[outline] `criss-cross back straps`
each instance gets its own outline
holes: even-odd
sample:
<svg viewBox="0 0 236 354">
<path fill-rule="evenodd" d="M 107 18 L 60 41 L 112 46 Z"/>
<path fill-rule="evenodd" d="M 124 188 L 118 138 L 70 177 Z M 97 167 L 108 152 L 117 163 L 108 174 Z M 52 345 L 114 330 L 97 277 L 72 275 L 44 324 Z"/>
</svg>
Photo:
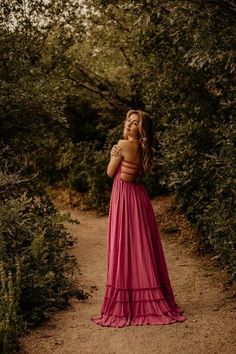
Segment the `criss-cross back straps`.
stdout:
<svg viewBox="0 0 236 354">
<path fill-rule="evenodd" d="M 134 175 L 132 176 L 136 175 L 139 170 L 140 164 L 125 160 L 123 160 L 122 163 L 121 168 L 122 166 L 122 173 L 129 175 Z M 128 170 L 130 171 L 125 171 L 124 168 L 130 169 Z"/>
<path fill-rule="evenodd" d="M 139 166 L 140 166 L 140 163 L 135 163 L 130 161 L 124 160 L 122 161 L 125 162 L 128 164 Z"/>
</svg>

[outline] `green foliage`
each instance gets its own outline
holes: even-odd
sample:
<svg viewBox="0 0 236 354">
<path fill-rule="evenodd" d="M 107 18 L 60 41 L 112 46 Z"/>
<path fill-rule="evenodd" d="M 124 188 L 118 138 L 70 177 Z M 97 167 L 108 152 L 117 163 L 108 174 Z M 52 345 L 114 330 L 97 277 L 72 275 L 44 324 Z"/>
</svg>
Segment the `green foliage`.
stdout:
<svg viewBox="0 0 236 354">
<path fill-rule="evenodd" d="M 49 317 L 50 313 L 57 307 L 66 306 L 67 300 L 66 293 L 69 289 L 70 283 L 68 276 L 75 264 L 73 260 L 68 255 L 66 250 L 67 246 L 67 232 L 64 230 L 62 222 L 70 219 L 67 217 L 63 217 L 58 214 L 52 205 L 48 204 L 45 198 L 36 196 L 28 197 L 26 193 L 16 199 L 10 199 L 6 202 L 1 201 L 0 206 L 0 218 L 1 222 L 0 239 L 1 283 L 0 292 L 5 296 L 1 296 L 0 309 L 2 330 L 0 332 L 1 344 L 4 348 L 13 345 L 12 338 L 16 338 L 23 325 L 33 325 Z"/>
<path fill-rule="evenodd" d="M 57 308 L 65 307 L 68 302 L 68 297 L 72 288 L 72 276 L 74 267 L 78 265 L 73 257 L 68 256 L 67 247 L 72 243 L 63 225 L 65 221 L 74 222 L 68 214 L 61 215 L 55 208 L 52 203 L 40 188 L 35 184 L 33 179 L 22 178 L 17 165 L 18 160 L 12 156 L 12 151 L 7 147 L 0 153 L 0 165 L 5 168 L 0 171 L 0 345 L 1 353 L 13 353 L 18 345 L 17 339 L 21 332 L 28 326 L 32 326 L 49 317 L 52 312 Z M 88 297 L 81 290 L 79 297 Z M 7 166 L 10 158 L 11 165 Z"/>
<path fill-rule="evenodd" d="M 163 151 L 165 158 L 165 163 L 164 167 L 167 173 L 168 178 L 166 179 L 170 189 L 174 191 L 183 209 L 191 222 L 205 237 L 204 241 L 206 250 L 214 249 L 219 258 L 220 264 L 226 265 L 234 280 L 235 274 L 235 226 L 234 215 L 236 195 L 234 180 L 235 170 L 235 137 L 233 132 L 235 128 L 234 123 L 221 125 L 220 127 L 214 128 L 207 126 L 202 122 L 197 122 L 189 121 L 188 124 L 175 126 L 175 130 L 170 126 L 163 135 Z"/>
<path fill-rule="evenodd" d="M 16 258 L 16 269 L 13 280 L 12 271 L 6 272 L 3 261 L 0 264 L 0 285 L 1 283 L 0 292 L 0 353 L 12 353 L 17 346 L 17 336 L 19 332 L 22 328 L 22 320 L 19 314 L 19 302 L 21 287 L 20 288 L 21 276 L 20 261 Z"/>
<path fill-rule="evenodd" d="M 98 150 L 99 142 L 96 141 L 92 142 L 81 142 L 76 145 L 77 158 L 74 159 L 71 165 L 70 170 L 65 180 L 60 182 L 60 185 L 72 188 L 81 193 L 85 204 L 87 208 L 96 210 L 104 215 L 108 210 L 109 201 L 111 186 L 111 179 L 106 174 L 107 159 L 110 153 L 105 150 Z"/>
<path fill-rule="evenodd" d="M 71 69 L 69 51 L 74 44 L 80 41 L 83 36 L 84 30 L 81 20 L 77 15 L 80 6 L 77 1 L 52 1 L 47 4 L 43 2 L 27 1 L 27 3 L 15 1 L 10 2 L 3 0 L 2 4 L 2 19 L 0 28 L 1 42 L 0 55 L 2 59 L 2 65 L 0 69 L 0 89 L 1 93 L 0 106 L 0 138 L 5 144 L 10 145 L 21 165 L 25 167 L 23 173 L 28 176 L 34 173 L 38 173 L 38 185 L 42 185 L 55 182 L 58 176 L 64 173 L 64 167 L 70 164 L 70 159 L 65 160 L 65 150 L 71 150 L 70 139 L 67 133 L 67 124 L 64 112 L 66 104 L 66 95 L 76 93 L 73 83 L 69 78 L 69 73 Z"/>
</svg>

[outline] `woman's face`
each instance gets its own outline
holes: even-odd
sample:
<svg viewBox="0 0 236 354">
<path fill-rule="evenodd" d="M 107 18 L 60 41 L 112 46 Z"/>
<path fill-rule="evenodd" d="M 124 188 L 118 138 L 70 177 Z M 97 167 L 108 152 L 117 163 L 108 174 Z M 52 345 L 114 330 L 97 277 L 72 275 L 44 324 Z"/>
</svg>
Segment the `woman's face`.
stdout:
<svg viewBox="0 0 236 354">
<path fill-rule="evenodd" d="M 133 113 L 125 120 L 124 127 L 124 137 L 129 137 L 127 136 L 134 138 L 138 137 L 140 135 L 139 130 L 139 125 L 140 119 L 138 115 L 134 113 Z"/>
</svg>

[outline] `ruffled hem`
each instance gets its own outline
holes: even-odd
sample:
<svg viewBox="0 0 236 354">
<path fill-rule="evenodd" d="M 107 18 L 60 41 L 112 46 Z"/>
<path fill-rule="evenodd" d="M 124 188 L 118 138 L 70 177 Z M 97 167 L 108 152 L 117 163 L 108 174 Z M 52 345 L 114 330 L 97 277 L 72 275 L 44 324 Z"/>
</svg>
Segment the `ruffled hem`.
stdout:
<svg viewBox="0 0 236 354">
<path fill-rule="evenodd" d="M 97 324 L 102 326 L 119 327 L 134 325 L 156 325 L 169 324 L 177 322 L 182 322 L 187 318 L 182 315 L 183 311 L 173 300 L 171 304 L 168 303 L 164 297 L 160 285 L 159 287 L 140 289 L 128 289 L 116 288 L 107 284 L 101 312 L 101 316 L 92 316 L 91 320 Z"/>
<path fill-rule="evenodd" d="M 171 315 L 170 311 L 169 313 L 164 314 L 159 316 L 157 315 L 151 314 L 143 316 L 136 316 L 132 318 L 131 316 L 125 317 L 126 316 L 121 317 L 117 317 L 113 315 L 108 315 L 104 314 L 103 313 L 101 317 L 93 317 L 90 319 L 98 325 L 106 327 L 113 327 L 120 328 L 126 326 L 130 326 L 135 325 L 133 326 L 152 325 L 165 325 L 174 323 L 179 322 L 183 322 L 186 318 L 183 316 L 179 315 L 176 317 Z"/>
</svg>

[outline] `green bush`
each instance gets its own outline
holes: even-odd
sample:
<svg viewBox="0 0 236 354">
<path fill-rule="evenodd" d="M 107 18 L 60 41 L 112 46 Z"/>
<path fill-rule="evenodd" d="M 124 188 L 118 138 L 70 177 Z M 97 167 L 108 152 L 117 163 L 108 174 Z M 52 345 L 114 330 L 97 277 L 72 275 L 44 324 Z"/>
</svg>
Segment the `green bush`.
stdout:
<svg viewBox="0 0 236 354">
<path fill-rule="evenodd" d="M 65 221 L 74 222 L 67 213 L 62 216 L 45 194 L 30 181 L 22 178 L 19 173 L 12 174 L 8 171 L 0 171 L 0 349 L 1 353 L 13 353 L 17 347 L 17 339 L 24 328 L 35 325 L 43 320 L 47 319 L 56 308 L 65 307 L 68 303 L 68 299 L 73 287 L 71 277 L 73 273 L 74 267 L 78 267 L 78 263 L 68 254 L 69 234 L 65 229 L 63 224 Z M 0 156 L 1 166 L 4 160 L 4 152 Z M 87 296 L 82 290 L 79 297 L 83 298 Z"/>
<path fill-rule="evenodd" d="M 235 161 L 236 151 L 235 146 L 234 123 L 222 123 L 220 127 L 216 126 L 205 125 L 204 121 L 200 122 L 195 122 L 191 120 L 185 124 L 181 124 L 169 127 L 163 135 L 163 140 L 164 166 L 167 176 L 166 180 L 170 190 L 174 192 L 182 208 L 194 227 L 196 227 L 204 236 L 204 245 L 205 251 L 210 250 L 214 250 L 220 263 L 226 267 L 231 275 L 231 280 L 234 280 L 236 276 L 236 251 L 235 218 L 234 213 L 235 207 L 236 193 L 234 181 L 235 175 Z"/>
<path fill-rule="evenodd" d="M 20 284 L 21 280 L 21 273 L 20 264 L 18 260 L 16 260 L 16 270 L 14 275 L 14 279 L 11 271 L 6 272 L 3 261 L 0 264 L 0 324 L 0 352 L 3 353 L 13 353 L 13 352 L 17 346 L 17 336 L 20 331 L 23 327 L 23 322 L 21 317 L 19 313 L 19 300 L 21 292 L 21 288 Z"/>
</svg>

